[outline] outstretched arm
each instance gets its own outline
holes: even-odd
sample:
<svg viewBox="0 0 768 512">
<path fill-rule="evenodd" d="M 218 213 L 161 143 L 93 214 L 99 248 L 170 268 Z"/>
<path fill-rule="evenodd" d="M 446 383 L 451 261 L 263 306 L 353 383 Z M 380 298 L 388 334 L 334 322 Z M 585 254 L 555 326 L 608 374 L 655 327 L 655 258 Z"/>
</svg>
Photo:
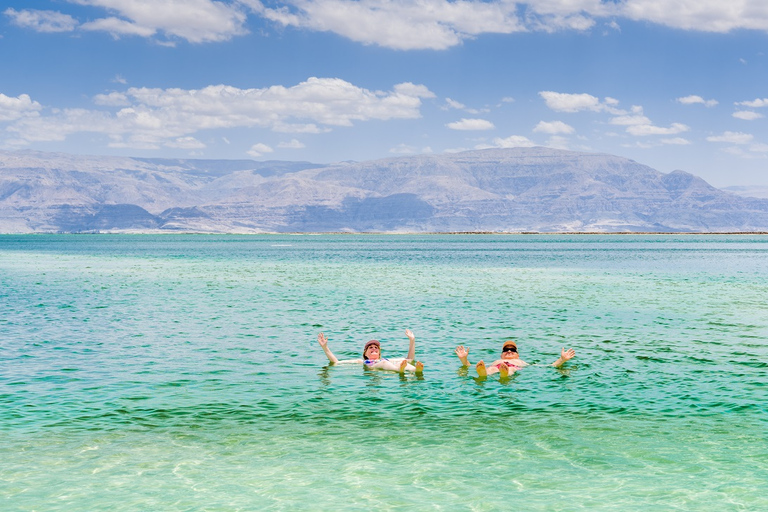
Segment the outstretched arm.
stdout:
<svg viewBox="0 0 768 512">
<path fill-rule="evenodd" d="M 406 336 L 409 338 L 409 350 L 406 359 L 409 361 L 413 361 L 415 358 L 415 337 L 413 333 L 408 328 L 405 331 Z"/>
<path fill-rule="evenodd" d="M 333 364 L 340 362 L 335 355 L 331 351 L 327 345 L 328 341 L 326 337 L 323 332 L 319 333 L 317 338 L 318 342 L 329 360 Z"/>
<path fill-rule="evenodd" d="M 561 350 L 561 355 L 556 361 L 551 364 L 555 367 L 560 367 L 562 364 L 571 359 L 575 356 L 575 352 L 572 348 L 567 350 L 563 347 Z"/>
<path fill-rule="evenodd" d="M 455 349 L 455 352 L 461 361 L 464 367 L 465 366 L 470 366 L 470 364 L 468 360 L 468 355 L 469 349 L 466 349 L 464 346 L 460 345 Z"/>
</svg>

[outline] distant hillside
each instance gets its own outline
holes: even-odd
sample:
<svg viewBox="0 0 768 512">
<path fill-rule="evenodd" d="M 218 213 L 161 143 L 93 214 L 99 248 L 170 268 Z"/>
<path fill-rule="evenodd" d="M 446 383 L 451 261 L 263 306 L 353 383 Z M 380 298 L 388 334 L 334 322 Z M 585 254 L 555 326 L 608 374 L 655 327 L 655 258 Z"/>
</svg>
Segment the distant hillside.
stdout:
<svg viewBox="0 0 768 512">
<path fill-rule="evenodd" d="M 456 154 L 424 155 L 364 162 L 320 165 L 303 162 L 259 162 L 247 160 L 189 160 L 92 157 L 34 152 L 0 152 L 0 233 L 101 231 L 232 232 L 381 231 L 389 232 L 474 231 L 567 231 L 619 232 L 634 231 L 671 232 L 768 231 L 768 199 L 745 197 L 714 188 L 701 179 L 681 171 L 665 174 L 622 157 L 539 148 L 515 148 L 471 151 Z"/>
</svg>

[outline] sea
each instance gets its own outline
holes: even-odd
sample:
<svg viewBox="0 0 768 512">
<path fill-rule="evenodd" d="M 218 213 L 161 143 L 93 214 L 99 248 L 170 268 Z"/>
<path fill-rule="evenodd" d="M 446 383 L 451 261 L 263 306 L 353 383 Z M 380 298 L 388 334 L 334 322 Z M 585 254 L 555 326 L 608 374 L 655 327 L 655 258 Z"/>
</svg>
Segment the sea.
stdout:
<svg viewBox="0 0 768 512">
<path fill-rule="evenodd" d="M 0 511 L 499 510 L 548 511 L 601 510 L 768 511 L 768 236 L 754 235 L 85 235 L 0 235 Z M 416 335 L 416 358 L 425 364 L 424 375 L 368 370 L 357 364 L 331 366 L 316 341 L 323 331 L 339 359 L 359 359 L 365 341 L 380 339 L 384 357 L 405 357 L 408 328 Z M 474 367 L 463 368 L 453 349 L 468 346 L 470 363 L 496 360 L 506 339 L 514 339 L 528 366 L 507 379 L 478 377 Z M 576 356 L 560 368 L 551 367 L 563 347 L 575 349 Z"/>
</svg>

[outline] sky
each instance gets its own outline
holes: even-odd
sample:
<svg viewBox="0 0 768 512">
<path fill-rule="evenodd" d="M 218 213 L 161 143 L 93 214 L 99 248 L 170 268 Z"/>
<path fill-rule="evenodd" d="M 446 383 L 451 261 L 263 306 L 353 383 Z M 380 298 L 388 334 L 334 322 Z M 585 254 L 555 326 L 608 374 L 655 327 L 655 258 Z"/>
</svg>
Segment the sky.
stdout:
<svg viewBox="0 0 768 512">
<path fill-rule="evenodd" d="M 454 152 L 473 149 L 538 146 L 621 155 L 666 173 L 680 169 L 702 177 L 714 186 L 768 186 L 768 3 L 764 0 L 450 0 L 5 0 L 0 3 L 0 149 L 167 158 L 285 160 L 323 163 Z"/>
</svg>

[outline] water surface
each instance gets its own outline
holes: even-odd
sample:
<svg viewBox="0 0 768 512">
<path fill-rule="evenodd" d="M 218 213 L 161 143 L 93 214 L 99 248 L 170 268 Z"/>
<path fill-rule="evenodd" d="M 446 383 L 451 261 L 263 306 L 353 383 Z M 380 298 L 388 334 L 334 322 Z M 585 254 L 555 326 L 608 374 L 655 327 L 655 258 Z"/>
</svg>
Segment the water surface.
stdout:
<svg viewBox="0 0 768 512">
<path fill-rule="evenodd" d="M 0 501 L 3 510 L 230 510 L 357 509 L 498 510 L 511 501 L 523 510 L 756 510 L 768 508 L 768 426 L 766 372 L 768 368 L 768 237 L 667 235 L 375 236 L 0 235 Z M 416 332 L 417 357 L 427 365 L 423 378 L 362 370 L 356 366 L 329 367 L 314 338 L 323 330 L 339 358 L 357 358 L 365 340 L 379 338 L 385 355 L 404 356 L 407 349 L 406 327 Z M 504 382 L 461 369 L 452 349 L 459 343 L 470 347 L 470 361 L 496 359 L 503 339 L 516 338 L 523 359 L 534 364 Z M 563 346 L 576 348 L 577 357 L 560 369 L 549 367 Z"/>
</svg>

